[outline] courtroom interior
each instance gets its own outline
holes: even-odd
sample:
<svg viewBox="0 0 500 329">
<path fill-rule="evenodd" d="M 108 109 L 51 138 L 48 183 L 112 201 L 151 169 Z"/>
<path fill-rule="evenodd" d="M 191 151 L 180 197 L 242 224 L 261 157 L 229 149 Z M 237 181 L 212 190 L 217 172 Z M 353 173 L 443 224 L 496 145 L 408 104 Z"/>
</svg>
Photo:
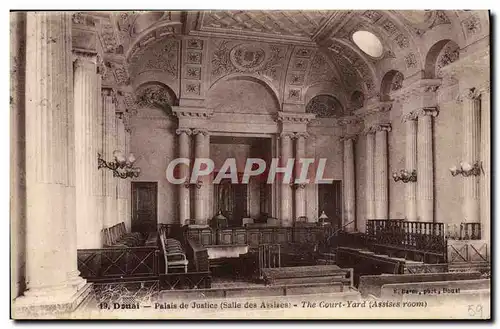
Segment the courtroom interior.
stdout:
<svg viewBox="0 0 500 329">
<path fill-rule="evenodd" d="M 11 299 L 18 316 L 68 314 L 90 308 L 103 301 L 148 300 L 165 301 L 175 297 L 199 300 L 248 296 L 258 297 L 324 294 L 340 299 L 393 298 L 394 289 L 412 286 L 457 287 L 475 296 L 490 297 L 490 27 L 488 11 L 440 10 L 236 11 L 10 12 L 11 243 Z M 308 172 L 312 178 L 319 159 L 325 159 L 324 176 L 332 180 L 327 183 L 266 184 L 265 173 L 238 184 L 226 178 L 214 184 L 214 179 L 228 158 L 235 158 L 238 177 L 242 177 L 248 158 L 285 161 L 309 158 L 315 161 Z M 176 158 L 210 158 L 215 171 L 193 183 L 173 184 L 166 179 L 167 165 Z M 176 174 L 189 178 L 189 168 L 180 165 Z"/>
</svg>

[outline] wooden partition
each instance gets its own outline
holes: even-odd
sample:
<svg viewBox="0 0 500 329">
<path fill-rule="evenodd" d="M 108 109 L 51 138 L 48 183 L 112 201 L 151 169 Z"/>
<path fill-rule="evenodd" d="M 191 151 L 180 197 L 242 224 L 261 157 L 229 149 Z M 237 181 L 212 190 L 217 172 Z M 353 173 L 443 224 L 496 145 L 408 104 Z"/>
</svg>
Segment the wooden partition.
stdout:
<svg viewBox="0 0 500 329">
<path fill-rule="evenodd" d="M 116 282 L 122 280 L 145 280 L 158 278 L 158 257 L 159 251 L 157 246 L 151 247 L 119 247 L 95 249 L 81 249 L 77 250 L 78 268 L 82 277 L 91 282 Z"/>
<path fill-rule="evenodd" d="M 185 230 L 185 239 L 191 239 L 198 242 L 202 245 L 248 245 L 252 248 L 257 248 L 262 244 L 304 244 L 313 245 L 326 239 L 331 233 L 331 228 L 316 226 L 311 227 L 271 227 L 249 228 L 238 227 L 234 228 L 214 229 L 208 228 L 189 228 Z"/>
</svg>

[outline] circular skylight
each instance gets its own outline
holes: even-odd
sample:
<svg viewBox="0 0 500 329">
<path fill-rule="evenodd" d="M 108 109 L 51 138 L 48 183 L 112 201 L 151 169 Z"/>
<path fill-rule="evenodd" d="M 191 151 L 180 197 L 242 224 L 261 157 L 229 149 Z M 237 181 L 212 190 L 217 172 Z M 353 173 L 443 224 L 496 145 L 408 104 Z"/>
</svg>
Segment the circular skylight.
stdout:
<svg viewBox="0 0 500 329">
<path fill-rule="evenodd" d="M 364 52 L 369 55 L 373 57 L 380 57 L 383 53 L 383 48 L 382 44 L 377 36 L 370 32 L 366 31 L 357 31 L 352 36 L 354 43 Z"/>
</svg>

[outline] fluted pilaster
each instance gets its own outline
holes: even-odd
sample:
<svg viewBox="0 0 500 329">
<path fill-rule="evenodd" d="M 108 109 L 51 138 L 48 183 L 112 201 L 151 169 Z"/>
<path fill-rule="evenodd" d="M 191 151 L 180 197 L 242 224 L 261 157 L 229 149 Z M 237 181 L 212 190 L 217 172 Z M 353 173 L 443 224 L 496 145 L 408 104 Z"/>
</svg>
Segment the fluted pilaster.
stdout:
<svg viewBox="0 0 500 329">
<path fill-rule="evenodd" d="M 178 194 L 179 216 L 179 222 L 181 225 L 186 224 L 191 217 L 190 210 L 190 194 L 189 185 L 179 184 L 178 186 L 179 196 Z M 185 158 L 190 159 L 190 136 L 192 132 L 191 129 L 177 129 L 178 140 L 179 146 L 179 158 Z M 180 163 L 179 167 L 179 177 L 185 177 L 189 180 L 189 167 Z"/>
<path fill-rule="evenodd" d="M 105 174 L 104 170 L 98 170 L 94 180 L 93 193 L 96 199 L 96 213 L 97 215 L 93 224 L 93 228 L 95 237 L 93 240 L 94 248 L 100 248 L 102 245 L 102 240 L 101 231 L 104 225 L 105 209 L 104 184 L 105 180 Z M 96 77 L 95 99 L 95 112 L 94 116 L 95 120 L 94 143 L 97 153 L 103 155 L 104 137 L 103 125 L 104 123 L 104 117 L 102 99 L 101 91 L 102 85 L 102 76 L 99 71 Z"/>
<path fill-rule="evenodd" d="M 283 181 L 283 175 L 278 183 L 281 184 L 281 221 L 283 226 L 293 226 L 292 213 L 292 192 L 290 184 Z M 280 152 L 281 162 L 280 166 L 285 167 L 288 162 L 293 156 L 293 152 L 291 138 L 293 137 L 293 133 L 282 133 L 280 136 Z"/>
<path fill-rule="evenodd" d="M 417 185 L 418 211 L 418 221 L 433 222 L 434 220 L 434 177 L 433 168 L 434 164 L 433 147 L 433 117 L 438 116 L 438 110 L 435 108 L 425 108 L 418 111 L 418 144 L 417 148 L 418 152 Z"/>
<path fill-rule="evenodd" d="M 117 203 L 118 209 L 117 211 L 118 215 L 117 220 L 115 224 L 126 221 L 127 205 L 127 179 L 117 178 Z M 117 145 L 117 149 L 123 152 L 124 156 L 129 156 L 126 152 L 126 135 L 124 119 L 125 119 L 125 114 L 121 112 L 116 114 L 116 127 Z"/>
<path fill-rule="evenodd" d="M 374 173 L 375 215 L 377 219 L 388 219 L 389 212 L 388 205 L 388 198 L 389 194 L 388 187 L 388 158 L 387 133 L 392 130 L 390 124 L 382 124 L 375 127 L 375 154 Z"/>
<path fill-rule="evenodd" d="M 405 169 L 410 172 L 417 169 L 417 114 L 413 112 L 405 116 L 403 120 L 405 124 Z M 407 182 L 405 185 L 405 216 L 408 221 L 417 221 L 417 182 Z"/>
<path fill-rule="evenodd" d="M 124 199 L 125 207 L 125 225 L 128 232 L 132 231 L 131 230 L 132 218 L 132 210 L 131 183 L 131 179 L 125 179 L 125 195 Z M 125 125 L 125 154 L 129 155 L 131 152 L 131 128 L 127 122 Z"/>
<path fill-rule="evenodd" d="M 491 111 L 490 102 L 490 83 L 488 80 L 480 90 L 481 94 L 481 139 L 480 158 L 483 171 L 480 179 L 481 189 L 480 216 L 482 231 L 482 237 L 486 240 L 491 241 L 490 233 L 491 219 L 490 189 L 491 179 L 490 173 L 491 169 L 490 149 L 491 137 L 491 126 L 490 115 Z"/>
<path fill-rule="evenodd" d="M 463 129 L 464 133 L 463 148 L 463 162 L 473 165 L 479 162 L 480 124 L 480 118 L 481 102 L 479 90 L 473 87 L 472 89 L 466 90 L 462 97 Z M 463 177 L 464 201 L 463 205 L 464 222 L 479 222 L 479 176 L 472 175 L 467 177 Z"/>
<path fill-rule="evenodd" d="M 305 152 L 307 133 L 298 133 L 294 135 L 295 139 L 295 163 L 294 167 L 295 171 L 295 179 L 298 179 L 300 176 L 302 166 L 299 160 L 305 158 Z M 295 218 L 306 216 L 306 197 L 305 184 L 295 185 Z"/>
<path fill-rule="evenodd" d="M 373 131 L 369 130 L 366 134 L 366 169 L 365 167 L 366 175 L 366 190 L 365 194 L 366 202 L 366 219 L 375 219 L 374 187 L 374 162 L 375 140 L 375 135 Z"/>
<path fill-rule="evenodd" d="M 347 231 L 351 232 L 355 230 L 357 226 L 356 224 L 355 209 L 355 174 L 354 151 L 354 142 L 355 136 L 345 136 L 343 139 L 344 146 L 343 169 L 343 176 L 344 204 L 345 214 L 344 218 L 343 225 Z"/>
<path fill-rule="evenodd" d="M 28 200 L 26 218 L 26 268 L 27 290 L 24 298 L 18 299 L 18 305 L 29 303 L 32 299 L 38 303 L 48 303 L 69 298 L 80 285 L 76 281 L 84 282 L 75 271 L 77 263 L 76 250 L 70 250 L 71 238 L 75 236 L 75 214 L 72 210 L 74 199 L 71 195 L 72 190 L 73 162 L 69 161 L 71 154 L 70 150 L 74 148 L 71 100 L 68 85 L 72 85 L 71 58 L 71 21 L 67 13 L 52 13 L 31 12 L 27 13 L 26 108 L 26 196 Z"/>
<path fill-rule="evenodd" d="M 103 135 L 104 141 L 102 158 L 107 161 L 114 161 L 113 152 L 117 149 L 116 140 L 116 111 L 115 107 L 116 101 L 114 93 L 112 89 L 106 88 L 102 90 L 103 115 L 104 115 L 103 129 L 104 129 Z M 112 171 L 107 169 L 101 169 L 104 173 L 104 184 L 105 206 L 104 227 L 110 227 L 116 223 L 118 218 L 117 209 L 117 178 L 113 177 Z"/>
<path fill-rule="evenodd" d="M 207 176 L 203 176 L 198 179 L 201 181 L 201 185 L 199 187 L 195 187 L 194 200 L 195 205 L 194 210 L 194 217 L 196 220 L 197 224 L 206 224 L 208 219 L 208 214 L 209 190 L 209 179 Z M 209 134 L 207 130 L 201 129 L 193 129 L 193 135 L 195 135 L 195 158 L 209 158 L 210 153 L 209 152 Z"/>
</svg>

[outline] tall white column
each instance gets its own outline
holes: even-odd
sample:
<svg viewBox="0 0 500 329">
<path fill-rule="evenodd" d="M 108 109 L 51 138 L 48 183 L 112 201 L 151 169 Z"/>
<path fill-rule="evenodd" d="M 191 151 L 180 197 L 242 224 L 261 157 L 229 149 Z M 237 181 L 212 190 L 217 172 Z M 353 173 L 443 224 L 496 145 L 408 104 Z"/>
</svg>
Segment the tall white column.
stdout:
<svg viewBox="0 0 500 329">
<path fill-rule="evenodd" d="M 282 226 L 293 226 L 292 213 L 292 192 L 290 184 L 284 183 L 282 179 L 280 179 L 279 184 L 281 184 L 281 220 Z M 282 133 L 280 137 L 281 145 L 281 167 L 285 167 L 289 159 L 293 157 L 293 152 L 291 140 L 293 133 Z"/>
<path fill-rule="evenodd" d="M 201 184 L 199 187 L 195 187 L 194 200 L 195 204 L 194 211 L 194 217 L 197 224 L 206 224 L 208 219 L 207 216 L 208 216 L 209 188 L 209 179 L 207 176 L 199 177 Z M 207 130 L 201 129 L 193 129 L 193 135 L 195 135 L 195 158 L 209 158 L 209 135 Z"/>
<path fill-rule="evenodd" d="M 344 146 L 343 163 L 343 177 L 344 203 L 345 215 L 343 225 L 346 225 L 344 229 L 347 231 L 351 232 L 355 230 L 357 226 L 355 220 L 355 174 L 354 151 L 354 140 L 355 136 L 345 136 L 343 139 Z"/>
<path fill-rule="evenodd" d="M 179 222 L 182 226 L 188 224 L 188 220 L 191 219 L 190 208 L 190 194 L 189 185 L 179 184 L 178 187 Z M 191 129 L 177 129 L 179 152 L 179 158 L 185 158 L 190 159 L 190 141 Z M 189 167 L 185 165 L 179 165 L 179 177 L 187 177 L 189 180 Z"/>
<path fill-rule="evenodd" d="M 417 170 L 417 115 L 413 112 L 405 116 L 403 120 L 405 124 L 405 168 L 410 174 L 413 170 Z M 408 221 L 417 221 L 417 182 L 407 182 L 405 185 L 405 216 Z M 418 171 L 417 176 L 418 178 Z"/>
<path fill-rule="evenodd" d="M 365 194 L 366 202 L 366 220 L 376 219 L 375 211 L 374 194 L 374 162 L 375 140 L 375 133 L 371 129 L 366 132 L 366 169 L 365 167 L 366 175 L 366 190 Z"/>
<path fill-rule="evenodd" d="M 71 96 L 68 86 L 72 84 L 71 49 L 71 20 L 67 13 L 59 12 L 31 12 L 27 14 L 26 69 L 26 191 L 27 203 L 26 226 L 26 268 L 27 290 L 16 302 L 18 307 L 35 303 L 55 303 L 70 300 L 80 285 L 75 282 L 78 277 L 77 270 L 76 248 L 70 250 L 71 238 L 75 236 L 75 213 L 71 212 L 73 199 L 67 195 L 73 189 L 71 179 L 74 169 L 73 162 L 69 161 L 73 144 L 72 117 Z"/>
<path fill-rule="evenodd" d="M 102 158 L 106 161 L 114 161 L 113 153 L 116 149 L 116 112 L 115 108 L 116 100 L 113 90 L 109 88 L 102 89 L 102 98 L 104 119 L 103 128 L 104 130 L 103 135 L 104 141 Z M 118 178 L 113 177 L 112 171 L 106 168 L 101 169 L 104 173 L 104 184 L 105 206 L 104 227 L 111 227 L 116 223 L 118 215 L 117 214 L 117 182 Z"/>
<path fill-rule="evenodd" d="M 479 159 L 480 125 L 480 111 L 481 101 L 479 92 L 476 88 L 472 88 L 464 92 L 462 99 L 463 127 L 464 136 L 463 145 L 463 157 L 462 161 L 471 165 L 478 163 Z M 479 176 L 472 175 L 467 177 L 463 177 L 464 201 L 463 206 L 464 222 L 468 222 L 475 223 L 479 222 Z"/>
<path fill-rule="evenodd" d="M 100 248 L 102 245 L 102 237 L 101 230 L 103 227 L 105 212 L 104 181 L 104 170 L 98 170 L 93 181 L 94 182 L 93 191 L 96 201 L 96 218 L 91 222 L 93 231 L 92 248 Z M 96 86 L 94 94 L 96 107 L 94 108 L 95 112 L 94 117 L 95 117 L 94 142 L 96 148 L 96 152 L 102 155 L 103 153 L 104 140 L 103 129 L 104 118 L 101 89 L 102 85 L 102 70 L 98 65 L 98 73 L 96 77 Z M 96 159 L 94 163 L 98 163 Z M 97 154 L 95 154 L 96 158 Z"/>
<path fill-rule="evenodd" d="M 295 171 L 295 179 L 298 179 L 300 176 L 301 168 L 300 159 L 305 158 L 305 142 L 307 137 L 308 137 L 307 133 L 297 133 L 295 136 L 295 163 L 294 167 Z M 295 185 L 295 218 L 306 216 L 306 195 L 305 184 Z"/>
<path fill-rule="evenodd" d="M 490 81 L 488 80 L 480 91 L 481 91 L 481 147 L 480 147 L 482 171 L 481 180 L 481 201 L 480 205 L 481 215 L 480 217 L 482 230 L 482 239 L 489 241 L 491 241 L 490 234 L 491 207 L 490 202 L 490 187 L 491 181 L 490 172 L 491 164 L 490 153 L 491 133 L 490 131 L 491 127 L 490 114 L 491 110 L 490 103 Z"/>
<path fill-rule="evenodd" d="M 127 200 L 126 189 L 127 179 L 116 178 L 117 182 L 117 212 L 118 216 L 115 223 L 116 224 L 126 221 L 126 204 Z M 116 114 L 116 123 L 117 149 L 121 151 L 127 158 L 128 154 L 124 152 L 126 152 L 126 135 L 124 119 L 125 119 L 125 115 L 122 111 Z"/>
<path fill-rule="evenodd" d="M 377 126 L 376 125 L 375 142 L 375 153 L 374 176 L 374 187 L 375 213 L 376 219 L 388 219 L 389 214 L 388 203 L 388 198 L 389 194 L 388 187 L 388 157 L 387 138 L 387 134 L 391 129 L 390 124 L 382 124 Z"/>
<path fill-rule="evenodd" d="M 434 163 L 433 150 L 433 117 L 438 116 L 438 110 L 435 108 L 425 108 L 418 111 L 418 143 L 417 150 L 418 154 L 417 169 L 417 188 L 418 210 L 418 220 L 425 222 L 434 222 L 434 178 L 433 167 Z"/>
<path fill-rule="evenodd" d="M 96 54 L 92 54 L 77 52 L 74 67 L 74 97 L 75 119 L 75 158 L 76 180 L 76 201 L 77 245 L 79 249 L 90 248 L 95 246 L 96 235 L 94 229 L 97 219 L 97 199 L 95 195 L 95 190 L 98 183 L 97 152 L 95 141 L 96 127 L 96 116 L 97 103 L 95 95 L 97 86 L 96 61 Z"/>
</svg>

